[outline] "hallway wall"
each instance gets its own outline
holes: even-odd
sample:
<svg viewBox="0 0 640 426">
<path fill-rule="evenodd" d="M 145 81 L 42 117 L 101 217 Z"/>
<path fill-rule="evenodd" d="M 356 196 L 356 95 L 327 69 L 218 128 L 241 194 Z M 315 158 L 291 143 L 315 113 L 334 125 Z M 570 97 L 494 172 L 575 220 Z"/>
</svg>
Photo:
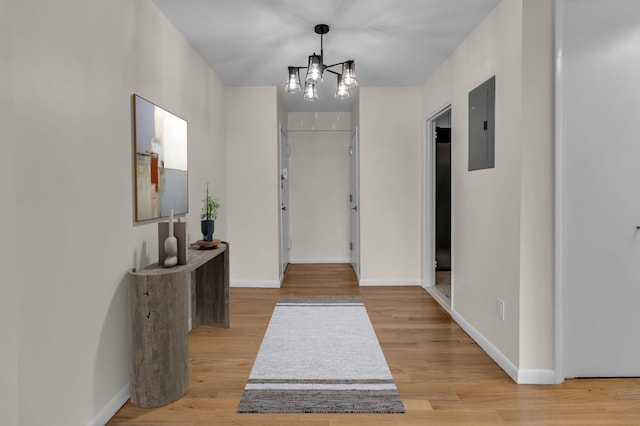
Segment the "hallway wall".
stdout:
<svg viewBox="0 0 640 426">
<path fill-rule="evenodd" d="M 520 330 L 518 367 L 520 371 L 519 382 L 525 382 L 529 373 L 534 381 L 554 382 L 555 358 L 555 331 L 554 310 L 555 306 L 554 253 L 554 153 L 555 146 L 554 131 L 555 102 L 554 97 L 554 0 L 524 0 L 523 5 L 523 30 L 521 143 L 520 248 Z"/>
<path fill-rule="evenodd" d="M 418 88 L 372 88 L 360 87 L 359 92 L 358 112 L 353 121 L 359 124 L 360 180 L 360 250 L 361 266 L 360 271 L 361 285 L 421 285 L 421 252 L 422 160 L 420 105 L 420 93 Z"/>
<path fill-rule="evenodd" d="M 230 263 L 231 286 L 241 286 L 280 287 L 279 238 L 279 189 L 278 156 L 279 128 L 277 91 L 275 87 L 230 87 L 228 91 L 227 112 L 227 158 L 228 206 L 229 221 L 228 232 L 234 261 Z"/>
<path fill-rule="evenodd" d="M 552 40 L 553 4 L 551 0 L 502 1 L 465 40 L 439 69 L 423 84 L 422 114 L 426 118 L 448 103 L 452 102 L 453 188 L 453 289 L 452 310 L 457 320 L 517 382 L 554 382 L 553 275 L 553 119 Z M 496 81 L 495 122 L 495 168 L 468 172 L 468 93 L 495 74 Z M 505 302 L 505 320 L 496 316 L 496 302 L 498 298 Z"/>
<path fill-rule="evenodd" d="M 7 16 L 12 46 L 10 91 L 13 114 L 15 137 L 3 140 L 14 147 L 4 148 L 2 162 L 15 163 L 15 170 L 4 169 L 2 194 L 15 209 L 15 216 L 9 210 L 8 245 L 16 252 L 7 258 L 17 266 L 8 269 L 9 299 L 5 301 L 4 282 L 0 304 L 13 304 L 6 314 L 16 313 L 17 319 L 0 322 L 3 337 L 17 338 L 17 367 L 8 380 L 15 385 L 10 392 L 2 392 L 10 403 L 18 403 L 19 425 L 65 426 L 104 423 L 127 398 L 129 377 L 127 289 L 127 270 L 157 261 L 157 228 L 155 223 L 133 224 L 132 143 L 132 93 L 137 93 L 188 121 L 189 189 L 189 225 L 191 242 L 200 238 L 199 215 L 206 182 L 211 182 L 213 194 L 220 198 L 223 208 L 215 230 L 217 238 L 226 238 L 226 208 L 225 115 L 226 87 L 149 0 L 48 1 L 40 0 L 11 1 Z M 6 52 L 5 26 L 1 24 L 0 51 Z"/>
<path fill-rule="evenodd" d="M 0 364 L 0 415 L 4 424 L 13 425 L 18 423 L 18 394 L 16 390 L 19 386 L 18 363 L 18 311 L 17 254 L 15 249 L 18 243 L 16 228 L 16 181 L 15 151 L 17 144 L 13 122 L 15 118 L 12 106 L 12 68 L 11 63 L 12 41 L 9 8 L 9 2 L 0 1 L 0 94 L 0 129 L 2 129 L 2 154 L 0 158 L 0 223 L 4 224 L 2 235 L 2 248 L 0 248 L 0 269 L 2 276 L 0 287 Z"/>
</svg>

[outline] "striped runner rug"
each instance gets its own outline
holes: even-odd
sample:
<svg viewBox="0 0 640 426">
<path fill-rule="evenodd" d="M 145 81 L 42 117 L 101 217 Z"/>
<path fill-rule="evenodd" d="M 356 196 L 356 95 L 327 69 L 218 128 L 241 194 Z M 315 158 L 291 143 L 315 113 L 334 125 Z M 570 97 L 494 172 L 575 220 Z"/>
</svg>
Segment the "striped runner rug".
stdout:
<svg viewBox="0 0 640 426">
<path fill-rule="evenodd" d="M 404 413 L 405 410 L 362 300 L 357 297 L 284 297 L 279 299 L 272 316 L 237 410 L 238 413 Z"/>
</svg>

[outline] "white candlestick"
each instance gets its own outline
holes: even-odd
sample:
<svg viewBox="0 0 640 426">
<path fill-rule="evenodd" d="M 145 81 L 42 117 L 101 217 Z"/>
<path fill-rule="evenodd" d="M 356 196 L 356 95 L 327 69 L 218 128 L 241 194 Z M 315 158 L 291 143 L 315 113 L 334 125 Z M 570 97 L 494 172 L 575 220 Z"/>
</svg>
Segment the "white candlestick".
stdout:
<svg viewBox="0 0 640 426">
<path fill-rule="evenodd" d="M 174 218 L 173 215 L 173 209 L 170 209 L 169 226 L 169 236 L 174 236 L 174 231 L 173 222 Z"/>
</svg>

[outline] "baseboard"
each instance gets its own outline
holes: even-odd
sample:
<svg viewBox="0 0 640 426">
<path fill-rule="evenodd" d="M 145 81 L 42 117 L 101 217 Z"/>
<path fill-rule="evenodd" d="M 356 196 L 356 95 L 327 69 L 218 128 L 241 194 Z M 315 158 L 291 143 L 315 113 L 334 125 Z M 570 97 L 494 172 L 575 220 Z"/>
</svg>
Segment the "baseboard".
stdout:
<svg viewBox="0 0 640 426">
<path fill-rule="evenodd" d="M 458 313 L 454 310 L 452 310 L 452 317 L 469 336 L 494 360 L 517 384 L 518 382 L 518 367 L 510 360 L 496 347 L 485 337 Z"/>
<path fill-rule="evenodd" d="M 517 384 L 557 384 L 556 376 L 554 370 L 530 369 L 518 369 L 518 377 Z"/>
<path fill-rule="evenodd" d="M 440 291 L 435 288 L 437 287 L 428 287 L 422 286 L 425 290 L 437 303 L 451 315 L 451 306 L 450 308 L 451 301 Z"/>
<path fill-rule="evenodd" d="M 109 422 L 109 421 L 127 401 L 130 397 L 130 383 L 127 383 L 109 402 L 86 426 L 103 426 Z"/>
<path fill-rule="evenodd" d="M 230 283 L 230 287 L 261 288 L 280 288 L 281 284 L 279 280 L 232 280 Z"/>
<path fill-rule="evenodd" d="M 510 360 L 496 347 L 457 312 L 451 311 L 452 317 L 463 329 L 517 384 L 537 384 L 542 385 L 557 384 L 555 371 L 542 369 L 520 369 Z"/>
<path fill-rule="evenodd" d="M 421 286 L 422 284 L 421 279 L 363 279 L 358 283 L 362 286 Z"/>
<path fill-rule="evenodd" d="M 332 259 L 291 259 L 290 262 L 292 264 L 323 264 L 338 263 L 342 264 L 347 263 L 351 263 L 351 258 L 334 258 Z"/>
</svg>

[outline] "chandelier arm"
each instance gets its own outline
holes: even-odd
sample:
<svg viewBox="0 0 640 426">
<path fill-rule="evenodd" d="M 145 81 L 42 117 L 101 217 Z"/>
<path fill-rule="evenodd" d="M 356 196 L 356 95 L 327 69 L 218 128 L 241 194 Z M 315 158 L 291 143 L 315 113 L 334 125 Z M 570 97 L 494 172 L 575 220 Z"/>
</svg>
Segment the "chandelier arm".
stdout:
<svg viewBox="0 0 640 426">
<path fill-rule="evenodd" d="M 324 71 L 332 73 L 336 75 L 341 75 L 340 73 L 332 70 L 328 69 L 328 66 L 327 69 Z"/>
<path fill-rule="evenodd" d="M 336 66 L 343 65 L 351 61 L 343 61 L 345 62 L 340 62 L 335 64 L 329 65 L 328 64 L 327 68 L 335 67 Z"/>
</svg>

